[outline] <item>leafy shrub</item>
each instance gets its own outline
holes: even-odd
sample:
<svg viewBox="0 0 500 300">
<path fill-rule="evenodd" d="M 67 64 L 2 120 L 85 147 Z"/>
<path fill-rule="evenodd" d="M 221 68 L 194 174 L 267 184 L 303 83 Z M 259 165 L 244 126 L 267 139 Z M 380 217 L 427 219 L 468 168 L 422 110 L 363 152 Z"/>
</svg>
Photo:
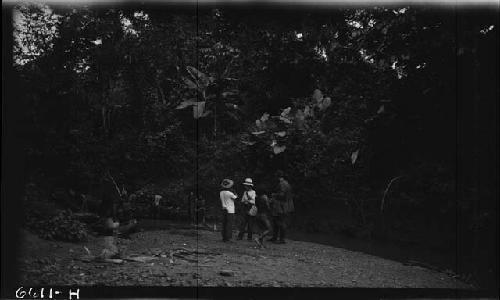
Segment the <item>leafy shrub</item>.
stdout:
<svg viewBox="0 0 500 300">
<path fill-rule="evenodd" d="M 183 185 L 180 181 L 171 181 L 164 185 L 150 184 L 145 186 L 138 191 L 134 192 L 132 196 L 133 200 L 131 204 L 133 213 L 136 218 L 149 218 L 152 216 L 154 195 L 161 195 L 162 198 L 159 209 L 161 218 L 174 218 L 180 216 L 182 213 L 187 211 L 186 197 Z"/>
<path fill-rule="evenodd" d="M 75 218 L 71 211 L 63 210 L 55 210 L 52 203 L 38 202 L 28 205 L 25 217 L 25 227 L 29 230 L 35 233 L 42 238 L 52 240 L 58 240 L 72 242 L 76 242 L 85 241 L 88 236 L 87 227 Z"/>
</svg>

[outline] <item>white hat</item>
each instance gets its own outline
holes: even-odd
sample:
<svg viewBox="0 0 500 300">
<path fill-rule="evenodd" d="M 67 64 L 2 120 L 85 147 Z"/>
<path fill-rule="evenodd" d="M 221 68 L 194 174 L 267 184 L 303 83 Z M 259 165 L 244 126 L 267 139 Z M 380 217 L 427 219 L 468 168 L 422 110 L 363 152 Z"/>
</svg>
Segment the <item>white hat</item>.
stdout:
<svg viewBox="0 0 500 300">
<path fill-rule="evenodd" d="M 246 178 L 243 184 L 244 185 L 253 186 L 253 182 L 251 178 Z"/>
</svg>

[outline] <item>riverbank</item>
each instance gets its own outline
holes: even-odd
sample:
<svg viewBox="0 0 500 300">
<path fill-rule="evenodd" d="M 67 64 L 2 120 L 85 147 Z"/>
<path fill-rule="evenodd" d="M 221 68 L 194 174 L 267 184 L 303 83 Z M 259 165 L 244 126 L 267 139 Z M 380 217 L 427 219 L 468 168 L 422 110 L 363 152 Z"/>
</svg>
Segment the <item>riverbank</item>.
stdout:
<svg viewBox="0 0 500 300">
<path fill-rule="evenodd" d="M 82 259 L 88 252 L 97 253 L 103 248 L 102 237 L 91 237 L 88 242 L 77 244 L 42 240 L 28 232 L 23 234 L 20 259 L 21 285 L 69 285 L 92 286 L 98 285 L 115 286 L 129 285 L 154 286 L 180 286 L 307 287 L 433 288 L 472 289 L 473 287 L 447 274 L 417 266 L 410 266 L 394 261 L 354 251 L 314 243 L 290 240 L 286 245 L 267 244 L 265 249 L 258 249 L 254 243 L 246 240 L 229 243 L 222 243 L 219 232 L 190 229 L 172 229 L 144 231 L 131 235 L 130 239 L 118 239 L 118 245 L 122 252 L 122 257 L 143 257 L 134 261 L 126 260 L 119 263 L 90 262 Z"/>
</svg>

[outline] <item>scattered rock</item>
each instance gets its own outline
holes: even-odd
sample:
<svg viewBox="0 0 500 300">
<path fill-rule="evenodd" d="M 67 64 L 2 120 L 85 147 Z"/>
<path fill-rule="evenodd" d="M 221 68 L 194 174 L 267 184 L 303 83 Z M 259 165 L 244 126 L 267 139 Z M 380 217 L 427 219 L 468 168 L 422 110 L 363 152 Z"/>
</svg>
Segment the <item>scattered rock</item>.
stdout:
<svg viewBox="0 0 500 300">
<path fill-rule="evenodd" d="M 124 260 L 120 259 L 114 259 L 108 258 L 103 260 L 105 261 L 103 262 L 111 263 L 120 264 L 124 263 Z"/>
<path fill-rule="evenodd" d="M 220 275 L 228 277 L 233 276 L 234 276 L 234 272 L 231 270 L 221 270 L 219 273 Z"/>
<path fill-rule="evenodd" d="M 455 286 L 455 281 L 451 281 L 452 272 L 437 274 L 418 268 L 409 268 L 388 260 L 381 260 L 379 264 L 376 257 L 366 256 L 357 252 L 332 248 L 327 251 L 320 251 L 327 246 L 304 243 L 293 243 L 286 249 L 272 246 L 265 252 L 253 250 L 250 243 L 236 243 L 228 248 L 226 244 L 213 242 L 219 239 L 219 235 L 208 233 L 195 244 L 195 240 L 178 233 L 172 235 L 172 240 L 168 240 L 169 233 L 161 232 L 148 232 L 135 234 L 130 241 L 130 246 L 124 248 L 121 253 L 127 253 L 106 261 L 98 255 L 103 247 L 101 238 L 94 238 L 85 244 L 72 244 L 62 243 L 64 251 L 54 251 L 51 244 L 43 240 L 28 246 L 30 256 L 20 256 L 25 262 L 22 278 L 23 282 L 33 282 L 39 285 L 56 284 L 88 285 L 101 284 L 113 286 L 135 285 L 188 286 L 241 286 L 290 287 L 297 286 L 388 287 L 419 287 L 444 287 Z M 163 237 L 155 244 L 152 237 L 156 235 Z M 415 273 L 409 278 L 402 278 L 411 272 Z M 59 265 L 55 263 L 57 258 L 61 258 Z M 126 265 L 111 265 L 107 263 L 120 264 Z M 74 253 L 68 252 L 71 247 Z M 181 246 L 185 243 L 190 246 Z M 79 276 L 80 272 L 86 275 Z M 153 261 L 155 266 L 150 266 Z M 119 239 L 115 241 L 121 243 Z"/>
<path fill-rule="evenodd" d="M 91 262 L 96 260 L 96 257 L 91 255 L 84 255 L 77 259 L 84 262 Z"/>
<path fill-rule="evenodd" d="M 123 258 L 123 259 L 129 261 L 133 261 L 137 262 L 146 263 L 151 261 L 157 259 L 156 257 L 152 256 L 142 256 L 130 257 L 131 256 Z"/>
</svg>

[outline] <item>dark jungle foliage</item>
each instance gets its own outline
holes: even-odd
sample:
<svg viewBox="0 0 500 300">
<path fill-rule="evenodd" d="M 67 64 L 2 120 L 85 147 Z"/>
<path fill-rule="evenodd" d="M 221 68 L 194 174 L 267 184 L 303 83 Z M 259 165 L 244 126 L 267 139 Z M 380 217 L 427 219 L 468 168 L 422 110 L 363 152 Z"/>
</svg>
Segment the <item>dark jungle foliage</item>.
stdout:
<svg viewBox="0 0 500 300">
<path fill-rule="evenodd" d="M 183 211 L 189 190 L 204 196 L 210 207 L 218 207 L 217 189 L 221 179 L 229 177 L 238 182 L 252 176 L 260 193 L 271 193 L 276 183 L 275 172 L 283 169 L 296 193 L 295 229 L 329 232 L 345 232 L 365 239 L 376 238 L 423 244 L 430 248 L 460 253 L 459 271 L 472 270 L 477 277 L 498 276 L 498 184 L 498 19 L 496 11 L 438 9 L 430 7 L 377 7 L 358 9 L 302 10 L 249 7 L 197 8 L 193 7 L 35 7 L 17 7 L 17 16 L 30 24 L 15 31 L 15 70 L 21 81 L 19 95 L 26 103 L 19 132 L 26 145 L 25 156 L 28 178 L 50 190 L 60 186 L 84 194 L 95 195 L 105 169 L 132 194 L 153 183 L 170 203 L 169 217 Z M 79 235 L 80 226 L 75 228 L 67 239 Z"/>
</svg>

